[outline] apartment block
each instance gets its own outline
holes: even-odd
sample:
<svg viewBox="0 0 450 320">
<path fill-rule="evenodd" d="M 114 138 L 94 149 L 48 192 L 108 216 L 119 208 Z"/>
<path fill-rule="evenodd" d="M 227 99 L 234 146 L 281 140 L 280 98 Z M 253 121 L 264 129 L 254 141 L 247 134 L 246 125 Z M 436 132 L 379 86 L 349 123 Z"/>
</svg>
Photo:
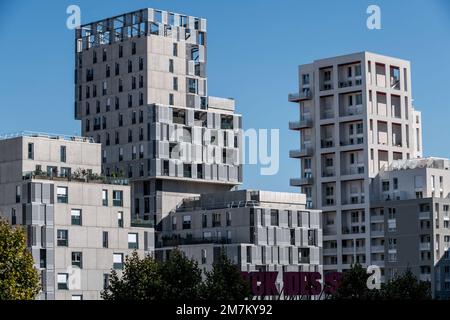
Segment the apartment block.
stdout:
<svg viewBox="0 0 450 320">
<path fill-rule="evenodd" d="M 413 159 L 422 156 L 421 114 L 413 108 L 410 62 L 404 60 L 367 52 L 362 52 L 319 60 L 299 66 L 299 92 L 289 95 L 289 101 L 296 103 L 299 108 L 299 120 L 289 123 L 289 128 L 300 133 L 300 149 L 290 151 L 290 157 L 300 159 L 300 177 L 291 179 L 290 184 L 297 187 L 305 194 L 307 207 L 322 210 L 323 230 L 324 270 L 342 271 L 349 268 L 352 263 L 358 262 L 363 265 L 378 264 L 383 268 L 382 254 L 372 250 L 372 242 L 376 248 L 383 236 L 377 226 L 372 225 L 370 217 L 371 197 L 373 190 L 373 180 L 381 170 L 395 160 Z"/>
<path fill-rule="evenodd" d="M 385 273 L 386 279 L 391 279 L 402 273 L 408 268 L 421 280 L 429 282 L 435 298 L 446 299 L 450 298 L 450 257 L 449 253 L 450 241 L 450 170 L 450 160 L 437 158 L 422 158 L 420 159 L 401 160 L 393 161 L 386 169 L 381 171 L 375 182 L 374 194 L 371 211 L 371 223 L 379 226 L 378 230 L 383 231 L 385 239 L 376 244 L 385 259 Z"/>
<path fill-rule="evenodd" d="M 83 136 L 89 136 L 102 145 L 102 173 L 110 177 L 125 177 L 131 179 L 132 195 L 132 216 L 155 222 L 158 229 L 160 222 L 184 197 L 207 193 L 233 190 L 242 181 L 241 148 L 241 116 L 235 112 L 235 103 L 233 99 L 208 96 L 207 90 L 207 36 L 205 19 L 152 9 L 143 9 L 83 25 L 76 30 L 75 119 L 81 120 Z"/>
<path fill-rule="evenodd" d="M 198 197 L 186 198 L 178 209 L 166 217 L 163 222 L 160 242 L 156 243 L 156 257 L 160 260 L 166 260 L 172 249 L 179 247 L 187 256 L 195 259 L 201 268 L 210 271 L 214 262 L 219 258 L 222 251 L 243 271 L 278 271 L 277 288 L 281 293 L 283 273 L 305 271 L 322 273 L 322 230 L 320 220 L 320 211 L 305 208 L 306 199 L 305 195 L 299 194 L 253 190 L 241 190 L 211 194 L 204 194 Z"/>
<path fill-rule="evenodd" d="M 27 246 L 33 256 L 36 269 L 40 272 L 42 290 L 38 298 L 50 300 L 57 299 L 100 299 L 100 292 L 108 285 L 111 269 L 121 270 L 126 256 L 136 249 L 141 256 L 154 253 L 154 230 L 152 225 L 141 221 L 131 222 L 130 205 L 130 189 L 126 179 L 107 179 L 101 176 L 101 145 L 88 138 L 23 132 L 18 134 L 0 137 L 0 216 L 4 217 L 14 226 L 26 228 Z"/>
</svg>

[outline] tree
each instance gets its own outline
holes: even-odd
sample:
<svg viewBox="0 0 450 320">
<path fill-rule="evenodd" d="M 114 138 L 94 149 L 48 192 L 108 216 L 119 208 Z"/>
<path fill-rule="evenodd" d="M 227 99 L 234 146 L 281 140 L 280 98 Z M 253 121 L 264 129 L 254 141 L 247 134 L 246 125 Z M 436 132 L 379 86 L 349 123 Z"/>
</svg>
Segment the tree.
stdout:
<svg viewBox="0 0 450 320">
<path fill-rule="evenodd" d="M 40 279 L 38 271 L 34 267 L 34 260 L 29 250 L 27 250 L 26 243 L 25 233 L 23 229 L 18 227 L 11 227 L 6 220 L 0 218 L 0 300 L 30 300 L 35 298 L 39 292 L 40 288 Z"/>
<path fill-rule="evenodd" d="M 217 262 L 213 263 L 213 268 L 211 272 L 206 272 L 206 276 L 203 297 L 208 300 L 243 300 L 250 296 L 250 286 L 248 282 L 244 280 L 238 267 L 232 263 L 230 259 L 222 252 Z"/>
<path fill-rule="evenodd" d="M 186 258 L 182 252 L 178 249 L 175 249 L 170 252 L 169 258 L 161 264 L 161 276 L 162 284 L 164 289 L 162 293 L 161 299 L 166 300 L 197 300 L 201 299 L 202 285 L 203 287 L 202 278 L 202 272 L 199 268 L 197 263 L 195 260 Z"/>
<path fill-rule="evenodd" d="M 382 291 L 382 298 L 390 300 L 426 300 L 431 298 L 430 284 L 426 282 L 419 281 L 409 268 L 401 275 L 396 277 L 383 286 Z"/>
<path fill-rule="evenodd" d="M 358 263 L 352 265 L 350 269 L 344 272 L 338 288 L 335 294 L 330 298 L 340 300 L 344 299 L 367 300 L 371 300 L 379 298 L 379 290 L 374 289 L 370 290 L 367 286 L 367 280 L 369 276 L 364 268 Z"/>
<path fill-rule="evenodd" d="M 135 250 L 130 256 L 127 256 L 124 264 L 124 268 L 121 276 L 114 270 L 111 271 L 110 282 L 108 287 L 101 293 L 101 297 L 106 300 L 157 300 L 161 297 L 162 283 L 160 273 L 160 266 L 151 256 L 147 256 L 141 259 Z"/>
</svg>

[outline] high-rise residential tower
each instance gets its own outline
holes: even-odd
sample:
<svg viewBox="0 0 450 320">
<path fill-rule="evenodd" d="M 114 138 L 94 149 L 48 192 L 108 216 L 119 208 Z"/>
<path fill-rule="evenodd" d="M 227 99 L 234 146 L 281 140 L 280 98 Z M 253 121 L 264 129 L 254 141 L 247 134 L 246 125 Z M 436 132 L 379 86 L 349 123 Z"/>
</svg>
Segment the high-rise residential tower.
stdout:
<svg viewBox="0 0 450 320">
<path fill-rule="evenodd" d="M 289 95 L 289 101 L 299 103 L 300 119 L 289 124 L 290 129 L 300 131 L 300 150 L 292 150 L 289 157 L 301 159 L 301 177 L 291 179 L 291 185 L 301 187 L 301 192 L 306 194 L 308 207 L 323 209 L 323 256 L 324 270 L 345 270 L 354 262 L 359 262 L 364 265 L 378 263 L 382 268 L 384 263 L 384 249 L 377 251 L 371 248 L 380 248 L 384 240 L 382 221 L 371 221 L 370 212 L 372 195 L 373 181 L 379 171 L 394 160 L 416 158 L 422 156 L 421 114 L 413 108 L 411 87 L 410 65 L 408 61 L 367 52 L 362 52 L 319 60 L 299 67 L 299 93 Z"/>
<path fill-rule="evenodd" d="M 75 118 L 82 121 L 82 135 L 93 138 L 102 144 L 103 172 L 106 176 L 124 176 L 132 180 L 132 204 L 133 216 L 160 223 L 161 219 L 176 207 L 184 197 L 207 193 L 233 190 L 242 180 L 241 149 L 241 116 L 235 113 L 235 100 L 208 96 L 206 70 L 206 20 L 199 18 L 151 9 L 143 9 L 83 25 L 76 31 L 75 102 Z"/>
</svg>

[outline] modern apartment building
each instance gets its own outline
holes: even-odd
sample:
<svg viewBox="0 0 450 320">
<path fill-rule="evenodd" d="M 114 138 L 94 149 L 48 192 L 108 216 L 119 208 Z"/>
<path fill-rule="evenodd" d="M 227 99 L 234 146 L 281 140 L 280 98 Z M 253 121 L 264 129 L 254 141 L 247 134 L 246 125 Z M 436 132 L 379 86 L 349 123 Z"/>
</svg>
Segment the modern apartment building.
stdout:
<svg viewBox="0 0 450 320">
<path fill-rule="evenodd" d="M 322 230 L 320 222 L 319 211 L 305 208 L 306 195 L 300 194 L 251 190 L 241 190 L 211 194 L 205 194 L 195 198 L 186 198 L 181 206 L 163 220 L 161 241 L 157 243 L 155 256 L 160 260 L 164 260 L 175 247 L 179 247 L 187 256 L 195 259 L 201 268 L 210 271 L 212 266 L 223 250 L 232 261 L 243 271 L 278 271 L 277 288 L 281 293 L 283 272 L 322 272 Z"/>
<path fill-rule="evenodd" d="M 207 39 L 205 19 L 151 9 L 143 9 L 83 25 L 76 31 L 75 72 L 75 118 L 82 121 L 82 134 L 102 144 L 102 163 L 104 176 L 125 176 L 132 181 L 132 215 L 158 224 L 184 197 L 207 193 L 233 190 L 242 181 L 241 148 L 241 116 L 235 113 L 234 99 L 212 97 L 207 94 L 206 55 Z"/>
<path fill-rule="evenodd" d="M 371 221 L 370 213 L 373 182 L 379 171 L 395 160 L 413 159 L 422 156 L 421 115 L 413 107 L 410 65 L 408 61 L 367 52 L 362 52 L 319 60 L 299 66 L 299 92 L 289 95 L 289 101 L 298 103 L 300 114 L 299 120 L 289 124 L 290 129 L 300 131 L 300 149 L 290 151 L 290 157 L 300 159 L 300 178 L 291 179 L 291 185 L 300 187 L 302 193 L 306 194 L 308 208 L 322 209 L 323 228 L 324 270 L 335 270 L 339 271 L 349 268 L 352 263 L 359 262 L 364 265 L 378 264 L 382 267 L 383 253 L 375 250 L 381 244 L 384 234 L 378 230 L 381 227 Z"/>
<path fill-rule="evenodd" d="M 421 280 L 430 282 L 433 296 L 437 298 L 450 299 L 450 203 L 450 160 L 435 158 L 421 158 L 423 159 L 400 160 L 394 161 L 386 168 L 380 172 L 375 182 L 374 194 L 373 198 L 379 201 L 372 201 L 371 222 L 381 221 L 380 230 L 384 232 L 385 237 L 382 243 L 378 243 L 379 249 L 385 257 L 385 271 L 386 279 L 390 279 L 403 272 L 408 268 Z"/>
<path fill-rule="evenodd" d="M 15 135 L 4 136 L 0 140 L 0 216 L 8 219 L 11 224 L 25 226 L 27 233 L 27 245 L 33 256 L 36 269 L 40 272 L 42 289 L 38 299 L 100 299 L 100 293 L 109 282 L 109 275 L 112 268 L 121 270 L 126 256 L 136 249 L 141 256 L 154 253 L 154 230 L 151 225 L 142 222 L 132 225 L 130 211 L 130 189 L 126 179 L 111 180 L 101 177 L 101 145 L 88 138 L 72 137 L 23 132 Z"/>
</svg>

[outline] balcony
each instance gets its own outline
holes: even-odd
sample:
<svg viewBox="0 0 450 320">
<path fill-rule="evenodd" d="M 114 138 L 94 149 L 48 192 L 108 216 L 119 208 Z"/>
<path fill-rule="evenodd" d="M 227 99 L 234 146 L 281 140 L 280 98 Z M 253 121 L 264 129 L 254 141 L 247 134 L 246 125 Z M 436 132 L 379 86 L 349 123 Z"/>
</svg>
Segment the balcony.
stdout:
<svg viewBox="0 0 450 320">
<path fill-rule="evenodd" d="M 371 234 L 370 232 L 371 237 L 384 237 L 384 231 L 382 230 L 371 230 Z"/>
<path fill-rule="evenodd" d="M 354 106 L 350 106 L 345 109 L 342 113 L 341 116 L 350 116 L 361 115 L 363 112 L 363 106 L 361 105 L 356 105 Z"/>
<path fill-rule="evenodd" d="M 419 212 L 419 220 L 427 220 L 431 219 L 431 214 L 428 210 L 427 212 Z"/>
<path fill-rule="evenodd" d="M 420 274 L 419 279 L 421 281 L 427 282 L 431 282 L 431 274 Z"/>
<path fill-rule="evenodd" d="M 325 168 L 322 173 L 322 177 L 331 177 L 335 176 L 335 172 L 333 167 L 327 167 L 329 168 Z"/>
<path fill-rule="evenodd" d="M 337 249 L 335 248 L 324 248 L 323 251 L 323 255 L 336 255 L 337 253 Z"/>
<path fill-rule="evenodd" d="M 292 93 L 288 95 L 288 101 L 291 102 L 298 102 L 312 99 L 312 93 L 309 89 L 308 91 L 306 91 L 298 93 Z"/>
<path fill-rule="evenodd" d="M 289 122 L 289 129 L 292 130 L 298 130 L 306 128 L 311 128 L 313 124 L 312 120 L 310 119 L 304 119 L 302 120 Z"/>
<path fill-rule="evenodd" d="M 420 243 L 419 245 L 419 249 L 422 251 L 429 251 L 431 248 L 431 243 L 429 242 L 423 242 L 425 243 Z"/>
<path fill-rule="evenodd" d="M 290 158 L 294 158 L 311 157 L 313 154 L 313 150 L 311 147 L 307 147 L 299 150 L 290 150 L 289 152 L 289 156 Z"/>
<path fill-rule="evenodd" d="M 313 184 L 314 180 L 313 178 L 292 178 L 294 179 L 290 179 L 290 186 L 297 187 L 303 186 L 305 185 L 309 185 Z"/>
<path fill-rule="evenodd" d="M 364 174 L 364 165 L 361 165 L 357 166 L 348 168 L 342 172 L 342 175 L 351 175 L 360 174 Z"/>
<path fill-rule="evenodd" d="M 334 147 L 334 142 L 332 137 L 328 137 L 321 140 L 321 148 L 330 148 Z"/>
<path fill-rule="evenodd" d="M 374 223 L 384 223 L 384 215 L 372 215 L 370 219 L 371 222 Z"/>
<path fill-rule="evenodd" d="M 384 253 L 384 245 L 375 245 L 371 246 L 371 252 L 374 253 Z"/>
</svg>

